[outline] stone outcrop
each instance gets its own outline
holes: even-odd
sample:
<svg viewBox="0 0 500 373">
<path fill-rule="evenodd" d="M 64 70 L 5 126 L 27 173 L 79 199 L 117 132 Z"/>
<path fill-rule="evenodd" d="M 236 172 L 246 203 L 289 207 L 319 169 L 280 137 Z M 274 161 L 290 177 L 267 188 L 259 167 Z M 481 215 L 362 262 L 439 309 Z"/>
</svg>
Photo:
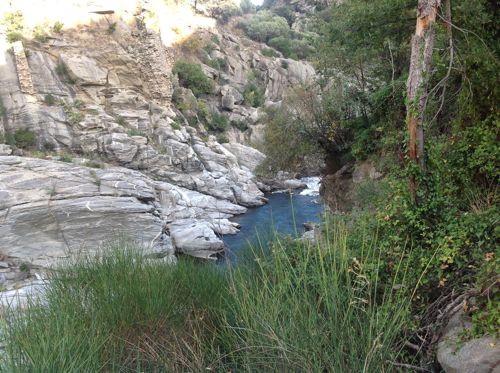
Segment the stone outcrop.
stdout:
<svg viewBox="0 0 500 373">
<path fill-rule="evenodd" d="M 471 328 L 471 324 L 470 319 L 466 317 L 463 311 L 458 311 L 451 319 L 445 329 L 443 335 L 438 343 L 437 354 L 437 359 L 446 373 L 500 373 L 500 345 L 498 340 L 491 336 L 486 336 L 465 341 L 462 340 L 464 331 Z"/>
<path fill-rule="evenodd" d="M 112 237 L 126 235 L 147 247 L 152 257 L 171 256 L 172 250 L 204 258 L 212 257 L 223 248 L 221 235 L 237 233 L 238 225 L 228 220 L 234 215 L 244 213 L 249 206 L 258 206 L 267 202 L 262 191 L 270 188 L 255 180 L 254 170 L 266 156 L 244 143 L 259 144 L 262 140 L 266 112 L 245 102 L 244 94 L 250 73 L 263 93 L 267 105 L 278 105 L 288 88 L 296 84 L 311 82 L 315 72 L 309 63 L 263 56 L 261 51 L 264 46 L 234 34 L 230 29 L 200 30 L 201 38 L 218 39 L 214 49 L 200 62 L 207 75 L 214 79 L 214 93 L 203 98 L 210 112 L 224 112 L 232 123 L 244 123 L 247 129 L 232 127 L 227 133 L 230 142 L 222 145 L 206 132 L 202 122 L 193 123 L 190 117 L 196 117 L 199 108 L 197 99 L 190 90 L 177 86 L 171 72 L 176 51 L 162 42 L 163 33 L 147 29 L 141 20 L 151 3 L 145 2 L 131 14 L 131 22 L 124 22 L 116 13 L 107 12 L 105 16 L 93 12 L 92 21 L 50 35 L 46 43 L 24 40 L 0 50 L 5 63 L 0 64 L 0 94 L 3 110 L 0 120 L 0 133 L 11 136 L 21 129 L 34 132 L 36 143 L 30 150 L 0 143 L 0 254 L 8 257 L 9 271 L 25 261 L 42 267 L 80 248 L 92 249 Z M 207 60 L 217 58 L 227 61 L 227 69 L 218 70 L 206 65 Z M 75 164 L 55 161 L 61 153 L 72 154 Z M 47 150 L 46 160 L 27 157 Z M 172 103 L 174 87 L 184 101 Z M 91 165 L 105 167 L 97 169 L 86 167 Z"/>
<path fill-rule="evenodd" d="M 137 171 L 121 167 L 112 167 L 104 169 L 94 169 L 56 161 L 0 155 L 0 252 L 12 260 L 19 259 L 43 266 L 68 255 L 72 250 L 95 249 L 102 243 L 114 238 L 131 238 L 155 253 L 171 254 L 171 242 L 177 251 L 200 257 L 210 258 L 224 247 L 217 233 L 237 233 L 237 227 L 227 219 L 247 211 L 244 207 L 168 183 L 154 180 Z"/>
</svg>

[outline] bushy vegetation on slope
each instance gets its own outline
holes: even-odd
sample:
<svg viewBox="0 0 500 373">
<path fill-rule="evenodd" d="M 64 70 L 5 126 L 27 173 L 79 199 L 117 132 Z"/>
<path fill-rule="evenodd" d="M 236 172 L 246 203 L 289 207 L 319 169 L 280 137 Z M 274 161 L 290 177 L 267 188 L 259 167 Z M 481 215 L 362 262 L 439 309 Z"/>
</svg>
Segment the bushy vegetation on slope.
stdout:
<svg viewBox="0 0 500 373">
<path fill-rule="evenodd" d="M 426 79 L 429 94 L 423 115 L 425 126 L 425 168 L 421 169 L 408 159 L 408 141 L 406 123 L 406 85 L 410 62 L 411 37 L 415 29 L 416 2 L 407 0 L 380 0 L 372 1 L 352 0 L 339 5 L 333 5 L 316 15 L 319 35 L 316 59 L 317 67 L 323 78 L 318 85 L 318 105 L 307 105 L 311 101 L 306 95 L 301 98 L 302 105 L 295 115 L 290 115 L 290 106 L 282 105 L 282 115 L 292 118 L 286 121 L 287 131 L 282 131 L 279 139 L 271 134 L 267 136 L 267 147 L 275 150 L 274 158 L 280 160 L 290 156 L 289 150 L 302 137 L 308 142 L 324 149 L 327 156 L 335 158 L 338 166 L 370 159 L 386 176 L 379 197 L 374 198 L 367 204 L 358 204 L 358 209 L 349 216 L 353 231 L 362 219 L 377 232 L 379 244 L 384 253 L 381 263 L 389 275 L 394 268 L 393 258 L 403 255 L 411 261 L 415 280 L 425 267 L 430 265 L 420 285 L 414 308 L 424 311 L 431 302 L 453 291 L 458 293 L 472 287 L 480 288 L 489 310 L 498 309 L 499 241 L 499 194 L 498 190 L 500 155 L 498 141 L 500 128 L 498 74 L 499 63 L 498 26 L 495 7 L 485 0 L 451 2 L 452 26 L 446 27 L 444 5 L 439 9 L 432 60 L 432 72 Z M 477 308 L 472 312 L 476 330 L 489 331 L 499 328 L 493 311 L 479 317 Z M 417 183 L 416 197 L 409 190 L 409 181 L 412 177 Z M 322 131 L 314 131 L 318 123 L 323 124 Z"/>
</svg>

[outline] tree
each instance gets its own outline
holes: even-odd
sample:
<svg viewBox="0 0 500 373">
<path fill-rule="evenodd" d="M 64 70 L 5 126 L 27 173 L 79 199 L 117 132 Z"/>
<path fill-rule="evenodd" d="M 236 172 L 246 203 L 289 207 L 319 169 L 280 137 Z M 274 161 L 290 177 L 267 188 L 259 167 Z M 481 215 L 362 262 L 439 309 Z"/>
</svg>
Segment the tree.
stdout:
<svg viewBox="0 0 500 373">
<path fill-rule="evenodd" d="M 424 130 L 425 106 L 427 99 L 427 82 L 430 74 L 435 31 L 434 26 L 436 21 L 437 9 L 440 4 L 440 0 L 418 0 L 417 13 L 416 29 L 411 41 L 411 53 L 409 73 L 407 84 L 407 122 L 409 137 L 409 153 L 410 161 L 418 163 L 420 168 L 424 169 L 425 165 L 424 152 Z M 410 177 L 410 190 L 413 200 L 416 201 L 416 183 L 415 176 Z"/>
</svg>

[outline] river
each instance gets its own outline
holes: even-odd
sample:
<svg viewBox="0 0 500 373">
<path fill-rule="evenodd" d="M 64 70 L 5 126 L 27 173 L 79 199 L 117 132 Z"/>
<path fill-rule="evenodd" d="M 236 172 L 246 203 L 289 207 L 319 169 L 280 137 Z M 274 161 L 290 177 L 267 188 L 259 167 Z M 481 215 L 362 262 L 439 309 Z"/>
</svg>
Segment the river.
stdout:
<svg viewBox="0 0 500 373">
<path fill-rule="evenodd" d="M 310 222 L 318 223 L 324 210 L 324 206 L 319 196 L 319 185 L 320 179 L 316 177 L 301 179 L 309 186 L 301 191 L 295 191 L 291 195 L 288 190 L 271 193 L 266 195 L 268 199 L 268 203 L 263 206 L 248 209 L 247 213 L 235 217 L 231 220 L 241 224 L 241 229 L 239 233 L 235 235 L 227 235 L 222 238 L 226 248 L 225 259 L 230 260 L 236 258 L 240 249 L 249 243 L 255 242 L 257 237 L 264 241 L 273 232 L 277 232 L 281 234 L 290 235 L 294 237 L 299 236 L 304 232 L 303 223 Z"/>
</svg>

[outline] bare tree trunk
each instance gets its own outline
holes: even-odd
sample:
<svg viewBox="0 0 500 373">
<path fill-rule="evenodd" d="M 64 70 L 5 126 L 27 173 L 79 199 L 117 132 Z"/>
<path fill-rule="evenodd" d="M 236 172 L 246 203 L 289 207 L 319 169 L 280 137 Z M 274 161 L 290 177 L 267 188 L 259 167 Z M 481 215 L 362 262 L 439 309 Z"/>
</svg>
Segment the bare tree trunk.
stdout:
<svg viewBox="0 0 500 373">
<path fill-rule="evenodd" d="M 436 20 L 437 10 L 441 0 L 418 0 L 416 30 L 412 38 L 412 42 L 409 75 L 407 82 L 407 123 L 409 135 L 409 153 L 410 161 L 417 162 L 420 168 L 424 169 L 425 165 L 424 150 L 424 128 L 425 104 L 427 97 L 427 80 L 430 73 L 435 31 L 433 26 Z M 412 177 L 410 181 L 410 191 L 415 202 L 416 202 L 416 193 L 417 187 L 415 177 Z"/>
</svg>

